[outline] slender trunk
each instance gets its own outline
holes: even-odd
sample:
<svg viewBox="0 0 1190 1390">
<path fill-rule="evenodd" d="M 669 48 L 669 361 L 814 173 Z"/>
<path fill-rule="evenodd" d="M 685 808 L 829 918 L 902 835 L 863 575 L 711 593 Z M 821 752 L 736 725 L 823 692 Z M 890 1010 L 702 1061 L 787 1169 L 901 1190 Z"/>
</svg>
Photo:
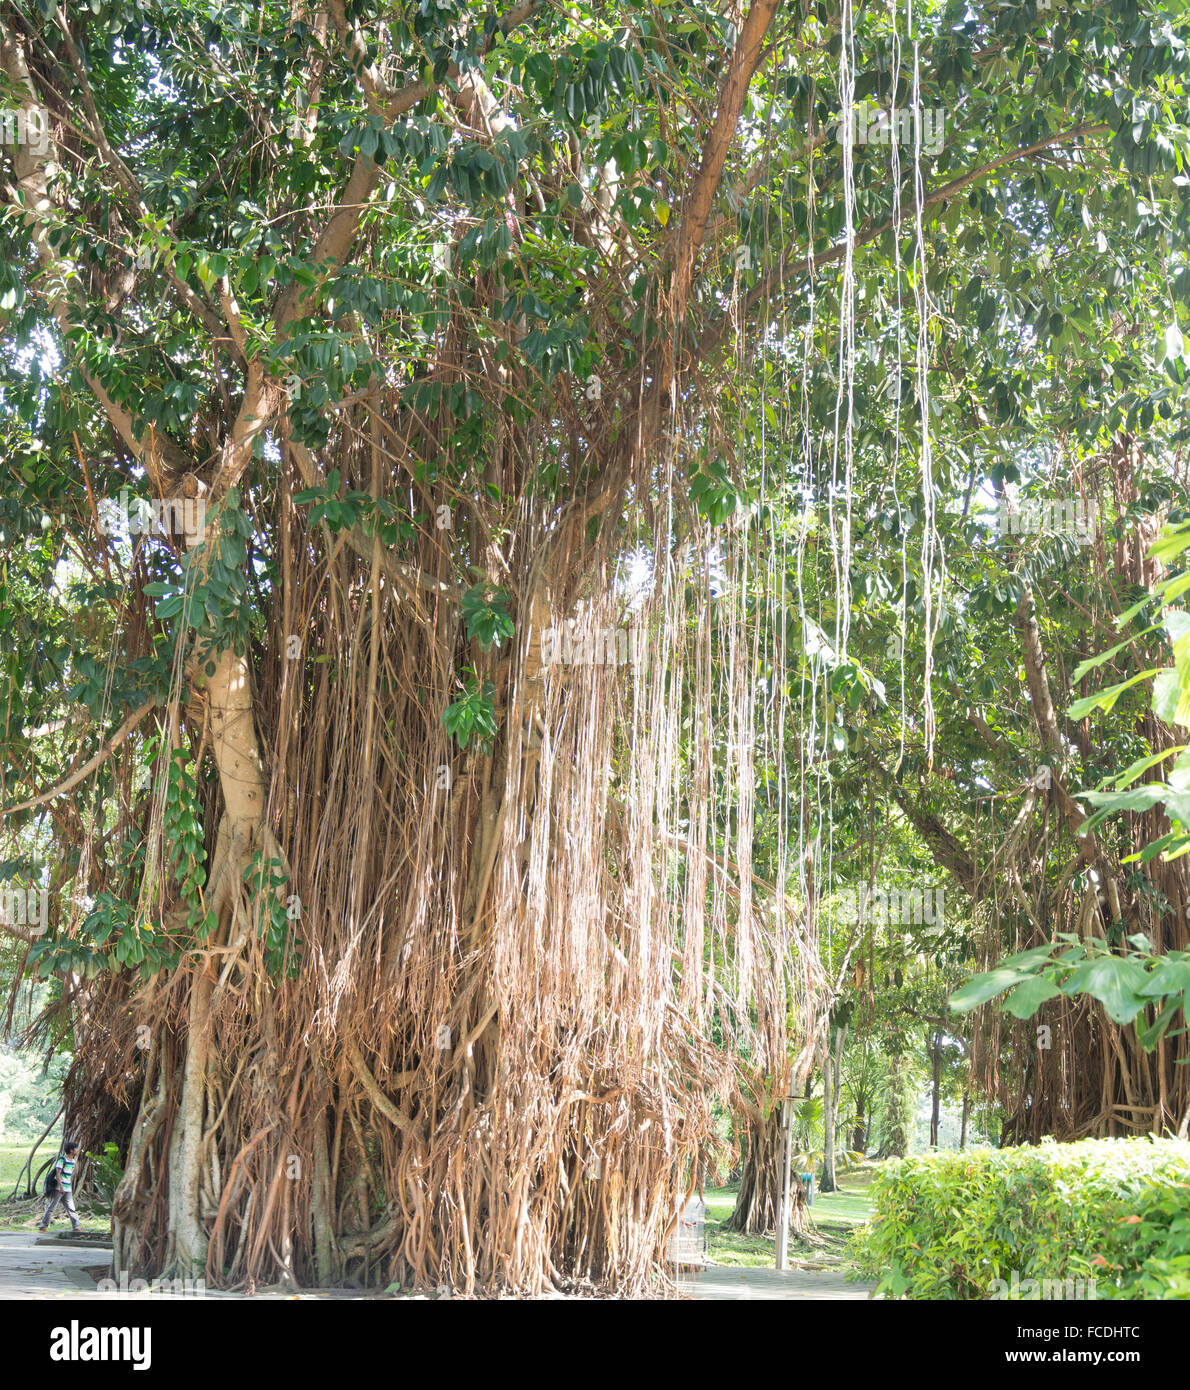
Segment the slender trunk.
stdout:
<svg viewBox="0 0 1190 1390">
<path fill-rule="evenodd" d="M 936 1030 L 932 1035 L 931 1057 L 932 1063 L 932 1086 L 930 1132 L 930 1146 L 936 1149 L 939 1140 L 940 1103 L 941 1093 L 941 1032 Z"/>
<path fill-rule="evenodd" d="M 849 1025 L 845 1025 L 836 1033 L 836 1042 L 834 1062 L 835 1082 L 836 1134 L 838 1129 L 838 1111 L 842 1096 L 842 1065 L 844 1049 L 849 1031 Z"/>
<path fill-rule="evenodd" d="M 169 1197 L 172 1257 L 166 1261 L 183 1276 L 199 1276 L 206 1268 L 207 1242 L 200 1218 L 200 1182 L 209 1046 L 208 1029 L 212 982 L 205 970 L 192 984 L 188 1025 L 188 1044 L 183 1072 L 183 1085 L 169 1161 L 170 1178 Z"/>
<path fill-rule="evenodd" d="M 856 1112 L 853 1129 L 851 1147 L 854 1151 L 862 1153 L 866 1150 L 866 1123 L 865 1112 L 866 1098 L 861 1091 L 856 1097 Z"/>
<path fill-rule="evenodd" d="M 823 1116 L 824 1130 L 822 1171 L 820 1178 L 820 1191 L 825 1193 L 835 1190 L 834 1171 L 834 1099 L 833 1070 L 828 1051 L 824 1059 L 823 1071 L 824 1085 L 824 1109 Z"/>
<path fill-rule="evenodd" d="M 824 1147 L 821 1189 L 824 1193 L 837 1190 L 835 1143 L 840 1092 L 842 1054 L 848 1027 L 835 1028 L 833 1056 L 829 1044 L 824 1049 Z"/>
<path fill-rule="evenodd" d="M 969 1138 L 970 1103 L 970 1094 L 969 1089 L 965 1087 L 962 1098 L 962 1104 L 959 1148 L 964 1151 L 968 1146 Z"/>
<path fill-rule="evenodd" d="M 890 1060 L 885 1115 L 885 1136 L 880 1151 L 880 1158 L 905 1157 L 909 1150 L 909 1127 L 912 1118 L 913 1104 L 909 1091 L 909 1081 L 905 1057 L 901 1054 L 894 1054 Z"/>
</svg>

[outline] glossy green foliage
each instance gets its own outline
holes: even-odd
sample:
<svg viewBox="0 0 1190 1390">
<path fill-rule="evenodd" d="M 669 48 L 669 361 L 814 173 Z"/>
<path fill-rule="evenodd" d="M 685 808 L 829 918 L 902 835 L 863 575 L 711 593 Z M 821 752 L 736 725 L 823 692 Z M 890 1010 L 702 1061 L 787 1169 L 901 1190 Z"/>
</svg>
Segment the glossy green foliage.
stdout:
<svg viewBox="0 0 1190 1390">
<path fill-rule="evenodd" d="M 289 883 L 289 877 L 281 861 L 256 851 L 243 871 L 243 879 L 247 887 L 258 935 L 263 945 L 266 967 L 272 979 L 295 978 L 300 970 L 301 956 L 300 947 L 291 932 L 292 923 L 300 919 L 300 903 L 292 894 L 287 898 L 284 892 Z"/>
<path fill-rule="evenodd" d="M 482 679 L 469 670 L 466 675 L 462 694 L 448 705 L 442 716 L 442 725 L 455 739 L 461 748 L 467 748 L 474 735 L 476 748 L 484 752 L 489 751 L 497 732 L 494 704 L 495 693 L 492 681 L 486 678 Z"/>
<path fill-rule="evenodd" d="M 1048 1297 L 1115 1299 L 1190 1298 L 1190 1145 L 1175 1140 L 1119 1139 L 1003 1150 L 985 1149 L 914 1157 L 886 1164 L 872 1182 L 874 1217 L 853 1239 L 860 1272 L 879 1279 L 884 1296 L 942 1300 Z M 1047 1291 L 1043 1281 L 1061 1281 L 1062 1292 Z"/>
<path fill-rule="evenodd" d="M 1033 1017 L 1046 1001 L 1061 996 L 1087 996 L 1098 1000 L 1115 1024 L 1136 1023 L 1138 1039 L 1147 1052 L 1172 1030 L 1182 1033 L 1186 1022 L 1186 996 L 1190 986 L 1190 952 L 1173 950 L 1155 955 L 1147 938 L 1138 934 L 1128 938 L 1128 948 L 1120 954 L 1117 943 L 1093 937 L 1084 940 L 1071 933 L 1056 933 L 1053 942 L 1003 959 L 994 970 L 976 975 L 950 996 L 949 1007 L 961 1014 L 1005 993 L 1004 1010 L 1021 1019 Z"/>
</svg>

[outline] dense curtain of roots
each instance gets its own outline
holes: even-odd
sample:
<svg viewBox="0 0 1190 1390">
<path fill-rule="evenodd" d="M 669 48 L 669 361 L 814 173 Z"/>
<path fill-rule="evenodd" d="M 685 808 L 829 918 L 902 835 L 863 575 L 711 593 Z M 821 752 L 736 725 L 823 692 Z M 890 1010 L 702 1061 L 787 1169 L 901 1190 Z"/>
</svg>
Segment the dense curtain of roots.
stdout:
<svg viewBox="0 0 1190 1390">
<path fill-rule="evenodd" d="M 786 1084 L 789 1018 L 816 986 L 812 925 L 783 882 L 753 886 L 754 627 L 749 626 L 747 515 L 713 532 L 688 496 L 690 472 L 711 457 L 716 396 L 713 309 L 691 292 L 737 120 L 776 4 L 749 12 L 740 69 L 708 75 L 707 108 L 722 117 L 671 173 L 690 192 L 672 275 L 654 277 L 641 338 L 623 333 L 653 275 L 599 186 L 589 226 L 575 215 L 575 244 L 594 257 L 583 308 L 599 353 L 602 397 L 565 372 L 541 375 L 515 351 L 529 324 L 502 312 L 515 288 L 482 269 L 435 294 L 442 318 L 428 345 L 417 322 L 395 311 L 367 345 L 381 365 L 367 394 L 334 403 L 325 444 L 304 445 L 290 422 L 299 391 L 247 366 L 241 401 L 215 429 L 216 465 L 170 477 L 153 437 L 136 454 L 161 494 L 210 485 L 215 519 L 234 485 L 251 521 L 245 644 L 180 650 L 168 699 L 100 770 L 87 818 L 56 810 L 55 835 L 82 848 L 75 903 L 107 891 L 185 944 L 180 964 L 143 981 L 130 973 L 64 974 L 60 1011 L 77 1029 L 67 1109 L 84 1145 L 132 1128 L 113 1214 L 118 1270 L 203 1272 L 211 1283 L 442 1284 L 463 1288 L 643 1287 L 660 1271 L 684 1196 L 699 1184 L 713 1137 L 712 1104 L 738 1102 L 742 1070 Z M 180 748 L 195 766 L 214 927 L 202 942 L 188 936 L 162 832 L 166 760 Z M 343 488 L 419 520 L 385 543 L 357 525 L 333 531 L 293 495 L 324 484 L 335 469 Z M 142 591 L 151 569 L 139 550 L 111 619 L 112 663 L 146 656 L 157 631 Z M 638 663 L 544 661 L 543 638 L 570 625 L 578 636 L 633 629 Z M 443 106 L 467 138 L 490 141 L 512 121 L 476 69 Z M 505 595 L 516 635 L 489 650 L 465 630 L 461 574 Z M 492 694 L 495 726 L 457 744 L 442 716 L 468 685 Z M 411 406 L 402 390 L 416 380 L 439 394 L 466 389 L 467 439 L 447 411 Z M 264 920 L 279 905 L 288 915 L 293 979 L 271 971 Z M 519 183 L 500 210 L 519 252 L 536 214 Z M 372 271 L 384 219 L 351 231 L 351 263 Z M 207 541 L 190 535 L 143 544 L 189 555 L 190 575 L 205 573 Z M 439 228 L 453 249 L 479 222 L 461 206 Z M 277 891 L 244 882 L 255 854 L 280 867 Z M 583 149 L 559 146 L 560 187 L 580 177 Z M 304 304 L 281 295 L 276 331 L 289 336 Z M 59 941 L 82 936 L 81 909 L 57 925 Z M 129 872 L 125 845 L 146 847 L 144 873 Z M 162 737 L 146 786 L 144 733 Z"/>
<path fill-rule="evenodd" d="M 233 486 L 251 518 L 246 652 L 222 646 L 213 677 L 182 643 L 168 700 L 103 764 L 79 805 L 54 798 L 55 842 L 81 852 L 63 942 L 82 937 L 79 903 L 106 891 L 185 943 L 180 964 L 151 978 L 63 969 L 59 1012 L 75 1030 L 68 1120 L 86 1147 L 128 1135 L 115 1210 L 116 1265 L 138 1274 L 201 1266 L 211 1283 L 440 1284 L 464 1288 L 643 1287 L 661 1269 L 683 1197 L 701 1181 L 719 1102 L 754 1135 L 738 1220 L 749 1230 L 772 1224 L 779 1101 L 807 1080 L 861 936 L 818 939 L 818 908 L 836 877 L 834 781 L 825 775 L 828 675 L 848 655 L 852 606 L 856 345 L 853 13 L 844 6 L 841 81 L 844 258 L 836 289 L 814 272 L 814 187 L 801 233 L 758 208 L 747 233 L 783 266 L 805 238 L 805 287 L 753 322 L 746 285 L 693 293 L 713 256 L 740 265 L 735 218 L 711 219 L 723 185 L 784 154 L 753 129 L 742 166 L 727 151 L 777 4 L 749 6 L 738 47 L 752 54 L 742 84 L 716 72 L 701 96 L 710 130 L 672 160 L 676 236 L 645 252 L 612 214 L 617 181 L 575 137 L 557 148 L 556 189 L 591 186 L 564 250 L 592 257 L 582 302 L 601 387 L 526 366 L 527 324 L 499 270 L 476 269 L 433 290 L 435 330 L 396 310 L 363 343 L 379 365 L 368 391 L 329 403 L 319 448 L 296 438 L 300 391 L 246 362 L 240 404 L 202 422 L 171 476 L 152 431 L 131 453 L 161 496 L 210 485 L 216 516 Z M 1060 766 L 1064 740 L 1046 685 L 1043 641 L 1028 593 L 1017 617 L 1037 731 L 1054 785 L 1013 788 L 1011 816 L 989 800 L 969 847 L 895 785 L 889 791 L 971 897 L 987 964 L 1065 930 L 1147 932 L 1157 949 L 1186 948 L 1186 863 L 1122 863 L 1161 830 L 1155 812 L 1088 841 Z M 1150 1056 L 1096 1006 L 1056 999 L 1026 1025 L 984 1008 L 973 1022 L 973 1083 L 1008 1108 L 1010 1138 L 1161 1129 L 1190 1110 L 1186 1037 L 1171 1036 Z M 936 522 L 928 382 L 931 323 L 919 131 L 914 150 L 914 276 L 925 614 L 924 749 L 935 748 L 933 648 L 947 586 Z M 187 936 L 163 836 L 164 767 L 178 748 L 194 762 L 215 928 L 202 943 Z M 146 659 L 162 634 L 143 591 L 197 542 L 147 539 L 122 576 L 125 591 L 88 637 L 110 644 L 112 665 Z M 410 521 L 391 544 L 354 525 L 332 530 L 293 495 L 328 483 L 343 496 L 364 495 Z M 271 973 L 261 929 L 271 895 L 243 881 L 253 852 L 280 864 L 295 977 Z M 513 120 L 475 71 L 443 98 L 453 132 L 490 141 Z M 515 636 L 488 651 L 465 630 L 460 576 L 506 595 Z M 712 529 L 690 495 L 695 474 L 728 463 L 759 495 Z M 495 731 L 459 746 L 441 720 L 469 683 L 492 692 Z M 810 383 L 837 294 L 834 419 L 813 414 Z M 518 256 L 540 256 L 531 197 L 518 182 L 498 209 Z M 1144 535 L 1095 557 L 1097 577 L 1151 585 Z M 366 219 L 342 245 L 343 262 L 379 276 L 378 224 Z M 898 514 L 919 486 L 898 410 L 893 472 Z M 1118 515 L 1136 498 L 1128 442 L 1103 470 Z M 896 235 L 896 381 L 908 359 L 908 284 Z M 457 247 L 480 219 L 457 205 L 420 229 Z M 566 626 L 604 660 L 546 661 Z M 302 297 L 278 304 L 277 339 L 296 331 Z M 908 625 L 907 551 L 901 550 L 900 634 Z M 1151 717 L 1141 733 L 1155 751 L 1173 740 Z M 66 888 L 75 857 L 64 854 L 51 886 Z M 145 732 L 162 740 L 146 780 Z M 908 722 L 902 653 L 901 754 Z M 911 100 L 921 105 L 917 43 Z"/>
<path fill-rule="evenodd" d="M 735 1054 L 746 1050 L 751 1066 L 784 1065 L 785 982 L 797 917 L 775 929 L 772 900 L 754 900 L 746 842 L 716 857 L 710 842 L 716 796 L 739 805 L 750 773 L 749 684 L 733 677 L 747 656 L 738 603 L 714 604 L 702 528 L 676 537 L 668 509 L 640 536 L 652 572 L 633 590 L 617 580 L 613 553 L 579 570 L 550 544 L 549 517 L 523 501 L 508 555 L 519 619 L 513 651 L 474 657 L 494 684 L 499 733 L 491 755 L 456 748 L 440 722 L 467 647 L 455 605 L 394 590 L 379 565 L 343 549 L 329 557 L 281 492 L 270 525 L 289 553 L 268 619 L 267 653 L 254 672 L 255 717 L 269 775 L 265 840 L 283 859 L 301 911 L 292 928 L 301 963 L 296 980 L 270 982 L 246 889 L 231 890 L 230 925 L 190 969 L 134 987 L 125 978 L 73 983 L 75 1008 L 104 1025 L 83 1033 L 71 1083 L 72 1109 L 87 1139 L 101 1139 L 116 1106 L 138 1112 L 115 1212 L 119 1268 L 161 1271 L 177 1256 L 166 1188 L 179 1180 L 176 1154 L 186 1065 L 202 1069 L 198 1206 L 212 1282 L 426 1283 L 531 1289 L 583 1282 L 639 1287 L 663 1262 L 679 1199 L 698 1183 L 712 1132 L 711 1099 L 736 1095 Z M 542 663 L 542 634 L 571 620 L 593 633 L 624 625 L 638 633 L 636 666 Z M 350 484 L 369 474 L 375 456 L 348 432 L 338 462 Z M 193 750 L 201 748 L 202 699 L 184 711 Z M 418 558 L 423 574 L 447 573 L 430 540 Z M 207 825 L 217 823 L 218 794 L 206 787 Z"/>
<path fill-rule="evenodd" d="M 1112 940 L 1122 952 L 1128 937 L 1143 933 L 1157 953 L 1186 950 L 1190 943 L 1186 904 L 1190 888 L 1186 859 L 1125 862 L 1170 829 L 1163 810 L 1129 813 L 1089 834 L 1079 834 L 1086 812 L 1075 800 L 1078 789 L 1063 772 L 1057 716 L 1049 708 L 1068 687 L 1069 671 L 1046 672 L 1062 655 L 1044 642 L 1029 593 L 1018 617 L 1024 666 L 1041 743 L 1014 810 L 1006 811 L 991 797 L 976 821 L 966 885 L 976 903 L 980 969 L 990 969 L 1005 955 L 1050 942 L 1057 931 Z M 1059 997 L 1045 1003 L 1033 1018 L 1020 1022 L 992 1005 L 977 1010 L 972 1027 L 972 1079 L 980 1094 L 1005 1108 L 1004 1142 L 1036 1142 L 1045 1134 L 1059 1139 L 1184 1130 L 1190 1115 L 1190 1044 L 1185 1033 L 1174 1029 L 1150 1053 L 1141 1045 L 1140 1032 L 1156 1018 L 1154 1008 L 1146 1008 L 1131 1025 L 1118 1025 L 1094 999 Z M 1106 593 L 1116 583 L 1149 590 L 1161 576 L 1149 550 L 1159 525 L 1151 516 L 1125 527 L 1110 552 L 1101 538 L 1091 551 L 1091 564 Z M 1075 469 L 1072 484 L 1086 496 L 1098 483 L 1109 514 L 1121 516 L 1135 503 L 1141 454 L 1137 442 L 1123 435 L 1089 479 Z M 1136 737 L 1154 754 L 1178 744 L 1175 732 L 1146 709 L 1137 722 Z M 1085 767 L 1094 770 L 1100 761 L 1087 722 L 1072 726 Z M 1089 784 L 1119 768 L 1102 765 L 1086 779 Z M 1048 776 L 1038 779 L 1038 767 L 1049 767 Z M 1140 780 L 1160 778 L 1154 769 Z"/>
<path fill-rule="evenodd" d="M 1004 1142 L 1036 1142 L 1048 1134 L 1062 1139 L 1178 1130 L 1190 1109 L 1190 1079 L 1185 1061 L 1190 1054 L 1185 1034 L 1173 1032 L 1148 1053 L 1141 1045 L 1138 1032 L 1154 1019 L 1150 1008 L 1129 1025 L 1115 1024 L 1095 1000 L 1058 997 L 1044 1004 L 1036 1016 L 1023 1022 L 987 1005 L 978 1011 L 973 1027 L 972 1078 L 981 1095 L 1005 1108 Z M 1184 907 L 1190 887 L 1182 860 L 1146 865 L 1144 879 L 1152 890 L 1128 883 L 1128 866 L 1116 867 L 1117 878 L 1075 892 L 1068 881 L 1080 867 L 1076 845 L 1045 816 L 1030 808 L 1038 818 L 1028 842 L 1022 836 L 995 860 L 1002 879 L 999 909 L 991 922 L 1010 923 L 1007 940 L 993 924 L 982 933 L 978 968 L 991 969 L 1002 956 L 1046 943 L 1054 930 L 1102 937 L 1116 922 L 1124 921 L 1127 934 L 1145 933 L 1158 951 L 1186 950 L 1190 944 Z M 1131 817 L 1126 837 L 1112 849 L 1112 860 L 1138 850 L 1164 831 L 1159 812 Z M 1062 886 L 1042 888 L 1042 848 L 1049 828 L 1049 854 L 1065 849 L 1067 867 Z"/>
</svg>

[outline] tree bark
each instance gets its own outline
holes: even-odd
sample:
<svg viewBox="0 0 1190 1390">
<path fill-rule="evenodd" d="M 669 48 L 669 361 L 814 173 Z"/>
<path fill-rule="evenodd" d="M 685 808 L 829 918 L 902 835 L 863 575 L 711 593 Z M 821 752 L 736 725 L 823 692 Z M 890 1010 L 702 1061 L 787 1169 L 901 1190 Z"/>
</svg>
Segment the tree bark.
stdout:
<svg viewBox="0 0 1190 1390">
<path fill-rule="evenodd" d="M 740 1187 L 732 1214 L 727 1223 L 727 1229 L 746 1234 L 766 1234 L 775 1230 L 783 1180 L 783 1148 L 780 1106 L 765 1118 L 758 1117 L 748 1128 L 746 1153 Z M 806 1228 L 807 1192 L 795 1170 L 791 1177 L 790 1232 L 800 1234 Z"/>
<path fill-rule="evenodd" d="M 880 1152 L 880 1158 L 905 1157 L 909 1150 L 909 1126 L 912 1122 L 912 1099 L 909 1093 L 906 1059 L 903 1054 L 894 1054 L 890 1060 L 888 1083 L 885 1105 L 885 1137 Z"/>
<path fill-rule="evenodd" d="M 824 1046 L 824 1141 L 823 1164 L 820 1186 L 822 1192 L 837 1191 L 836 1150 L 837 1117 L 839 1107 L 842 1057 L 848 1026 L 844 1025 L 834 1029 L 834 1052 L 828 1044 Z"/>
<path fill-rule="evenodd" d="M 930 1145 L 932 1149 L 938 1147 L 939 1139 L 941 1088 L 941 1031 L 935 1030 L 931 1036 L 932 1089 L 931 1098 Z"/>
<path fill-rule="evenodd" d="M 862 1091 L 857 1094 L 855 1123 L 852 1134 L 851 1148 L 855 1151 L 861 1153 L 865 1151 L 867 1146 L 867 1133 L 865 1111 L 865 1098 Z"/>
</svg>

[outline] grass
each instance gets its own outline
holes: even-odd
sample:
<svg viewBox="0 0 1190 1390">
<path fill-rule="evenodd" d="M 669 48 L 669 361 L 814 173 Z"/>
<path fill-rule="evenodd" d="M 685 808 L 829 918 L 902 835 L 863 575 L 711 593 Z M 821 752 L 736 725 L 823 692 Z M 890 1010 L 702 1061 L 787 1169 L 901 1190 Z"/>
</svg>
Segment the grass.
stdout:
<svg viewBox="0 0 1190 1390">
<path fill-rule="evenodd" d="M 23 1141 L 14 1141 L 0 1144 L 0 1200 L 6 1198 L 16 1183 L 34 1139 Z M 52 1146 L 54 1141 L 51 1136 L 39 1149 L 34 1164 L 34 1171 L 46 1159 L 52 1156 Z"/>
<path fill-rule="evenodd" d="M 34 1141 L 32 1138 L 24 1142 L 0 1144 L 0 1230 L 26 1230 L 42 1217 L 45 1203 L 42 1197 L 12 1201 L 7 1200 L 19 1177 L 26 1158 Z M 84 1199 L 79 1207 L 80 1224 L 84 1232 L 110 1232 L 110 1218 L 109 1214 L 92 1211 Z M 39 1149 L 34 1161 L 34 1174 L 43 1162 L 54 1155 L 54 1141 L 52 1135 Z M 50 1227 L 51 1233 L 69 1231 L 69 1220 L 60 1207 L 56 1212 Z"/>
<path fill-rule="evenodd" d="M 840 1190 L 830 1194 L 817 1194 L 810 1211 L 811 1229 L 807 1238 L 790 1237 L 790 1266 L 845 1268 L 849 1263 L 845 1254 L 845 1243 L 850 1232 L 871 1217 L 871 1205 L 867 1192 L 876 1165 L 866 1165 L 840 1176 Z M 732 1267 L 775 1268 L 774 1234 L 746 1235 L 725 1229 L 736 1201 L 736 1186 L 706 1190 L 708 1251 L 711 1262 Z"/>
<path fill-rule="evenodd" d="M 726 1223 L 733 1211 L 738 1184 L 723 1188 L 707 1189 L 704 1194 L 707 1209 L 706 1218 L 707 1241 L 709 1258 L 713 1263 L 738 1267 L 774 1267 L 774 1241 L 772 1236 L 746 1235 L 726 1229 Z"/>
</svg>

